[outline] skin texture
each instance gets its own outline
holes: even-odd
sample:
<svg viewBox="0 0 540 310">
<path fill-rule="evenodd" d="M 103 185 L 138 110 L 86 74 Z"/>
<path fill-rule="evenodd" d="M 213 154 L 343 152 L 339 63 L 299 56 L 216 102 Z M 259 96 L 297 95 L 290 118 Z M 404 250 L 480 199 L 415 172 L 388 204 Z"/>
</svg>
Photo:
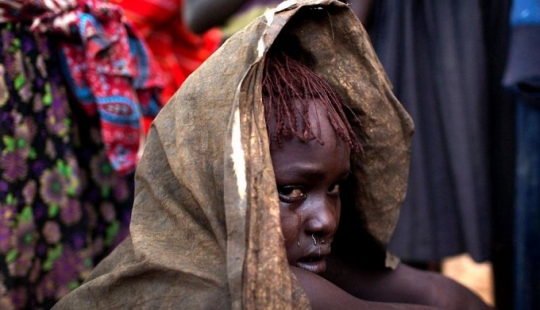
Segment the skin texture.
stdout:
<svg viewBox="0 0 540 310">
<path fill-rule="evenodd" d="M 295 267 L 291 267 L 292 272 L 294 273 L 309 298 L 312 309 L 317 310 L 330 309 L 334 310 L 359 309 L 379 310 L 402 309 L 414 310 L 443 309 L 433 306 L 428 306 L 412 304 L 389 302 L 377 302 L 360 299 L 337 286 L 333 283 L 315 274 L 300 268 Z"/>
<path fill-rule="evenodd" d="M 486 310 L 491 309 L 477 295 L 458 283 L 438 273 L 419 270 L 403 264 L 398 265 L 396 270 L 369 271 L 360 269 L 352 262 L 346 262 L 334 256 L 329 256 L 327 260 L 328 268 L 322 276 L 345 291 L 359 298 L 368 300 L 401 303 L 431 305 L 443 309 L 470 310 Z"/>
</svg>

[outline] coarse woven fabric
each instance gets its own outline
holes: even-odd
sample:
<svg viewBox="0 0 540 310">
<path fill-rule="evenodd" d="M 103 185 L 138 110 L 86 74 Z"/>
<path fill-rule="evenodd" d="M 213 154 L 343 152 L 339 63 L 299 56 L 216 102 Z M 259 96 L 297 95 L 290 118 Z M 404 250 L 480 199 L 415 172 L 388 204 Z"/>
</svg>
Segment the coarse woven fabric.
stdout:
<svg viewBox="0 0 540 310">
<path fill-rule="evenodd" d="M 224 45 L 190 76 L 157 117 L 152 126 L 144 154 L 136 173 L 136 195 L 130 231 L 132 235 L 95 269 L 86 283 L 62 299 L 53 309 L 116 309 L 120 308 L 161 309 L 309 309 L 308 299 L 289 269 L 280 225 L 278 197 L 270 154 L 262 101 L 261 83 L 265 54 L 277 39 L 286 47 L 290 41 L 298 45 L 298 52 L 311 58 L 310 67 L 334 87 L 363 124 L 363 129 L 355 128 L 364 146 L 364 154 L 352 159 L 352 168 L 356 186 L 352 204 L 342 207 L 354 210 L 354 218 L 348 234 L 341 235 L 347 246 L 338 253 L 362 252 L 363 246 L 357 237 L 365 230 L 381 248 L 385 247 L 393 231 L 406 190 L 411 137 L 413 129 L 412 121 L 392 93 L 390 84 L 370 44 L 367 34 L 354 14 L 346 5 L 334 0 L 305 0 L 284 2 L 226 41 Z"/>
</svg>

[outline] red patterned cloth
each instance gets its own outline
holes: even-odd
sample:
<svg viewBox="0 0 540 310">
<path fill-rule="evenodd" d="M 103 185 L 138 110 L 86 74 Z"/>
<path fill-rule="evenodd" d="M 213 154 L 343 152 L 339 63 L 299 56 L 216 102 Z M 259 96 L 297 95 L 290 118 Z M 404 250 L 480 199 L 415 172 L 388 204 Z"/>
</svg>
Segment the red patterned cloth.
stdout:
<svg viewBox="0 0 540 310">
<path fill-rule="evenodd" d="M 163 85 L 160 69 L 151 56 L 149 51 L 134 29 L 125 23 L 121 8 L 116 5 L 96 0 L 1 0 L 0 5 L 0 21 L 32 21 L 32 28 L 38 32 L 59 34 L 65 38 L 59 41 L 65 76 L 84 109 L 90 116 L 99 113 L 101 120 L 101 130 L 108 158 L 116 171 L 122 174 L 132 172 L 137 164 L 140 140 L 142 132 L 140 122 L 143 116 L 154 117 L 161 106 L 158 94 Z"/>
</svg>

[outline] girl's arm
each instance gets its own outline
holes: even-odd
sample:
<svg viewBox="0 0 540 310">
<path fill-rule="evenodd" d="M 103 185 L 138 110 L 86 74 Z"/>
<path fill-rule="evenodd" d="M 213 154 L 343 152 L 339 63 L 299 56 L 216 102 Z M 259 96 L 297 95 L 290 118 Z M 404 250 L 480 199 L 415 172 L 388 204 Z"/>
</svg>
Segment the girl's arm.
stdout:
<svg viewBox="0 0 540 310">
<path fill-rule="evenodd" d="M 290 266 L 291 270 L 295 275 L 310 300 L 310 304 L 313 310 L 323 309 L 342 310 L 359 310 L 363 309 L 378 310 L 421 310 L 436 309 L 435 307 L 393 303 L 373 302 L 362 300 L 348 293 L 332 283 L 320 276 L 297 267 Z"/>
<path fill-rule="evenodd" d="M 487 310 L 492 309 L 471 291 L 455 281 L 440 274 L 416 269 L 403 264 L 398 265 L 396 270 L 367 271 L 356 268 L 350 263 L 346 263 L 335 257 L 329 257 L 327 263 L 327 271 L 323 276 L 327 279 L 352 295 L 367 300 L 388 302 L 430 305 L 451 310 Z"/>
</svg>

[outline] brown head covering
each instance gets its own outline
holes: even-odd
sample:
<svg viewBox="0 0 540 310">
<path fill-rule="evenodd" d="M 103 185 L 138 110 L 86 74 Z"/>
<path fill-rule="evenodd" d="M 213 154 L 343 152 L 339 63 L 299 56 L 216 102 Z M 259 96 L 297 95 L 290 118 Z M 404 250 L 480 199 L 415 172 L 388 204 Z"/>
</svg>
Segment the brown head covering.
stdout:
<svg viewBox="0 0 540 310">
<path fill-rule="evenodd" d="M 355 194 L 349 208 L 354 214 L 347 244 L 356 250 L 364 246 L 354 235 L 355 230 L 365 230 L 382 249 L 386 245 L 394 228 L 406 188 L 412 121 L 392 94 L 391 87 L 359 21 L 347 6 L 335 0 L 299 0 L 284 2 L 232 37 L 188 79 L 155 120 L 136 177 L 136 197 L 130 230 L 132 236 L 98 266 L 85 284 L 60 301 L 55 309 L 153 308 L 160 309 L 309 309 L 308 300 L 289 269 L 280 227 L 278 198 L 270 155 L 261 94 L 262 71 L 266 52 L 278 40 L 283 47 L 294 46 L 295 52 L 304 55 L 310 67 L 333 86 L 363 123 L 363 129 L 355 128 L 365 149 L 363 154 L 353 158 Z"/>
</svg>

